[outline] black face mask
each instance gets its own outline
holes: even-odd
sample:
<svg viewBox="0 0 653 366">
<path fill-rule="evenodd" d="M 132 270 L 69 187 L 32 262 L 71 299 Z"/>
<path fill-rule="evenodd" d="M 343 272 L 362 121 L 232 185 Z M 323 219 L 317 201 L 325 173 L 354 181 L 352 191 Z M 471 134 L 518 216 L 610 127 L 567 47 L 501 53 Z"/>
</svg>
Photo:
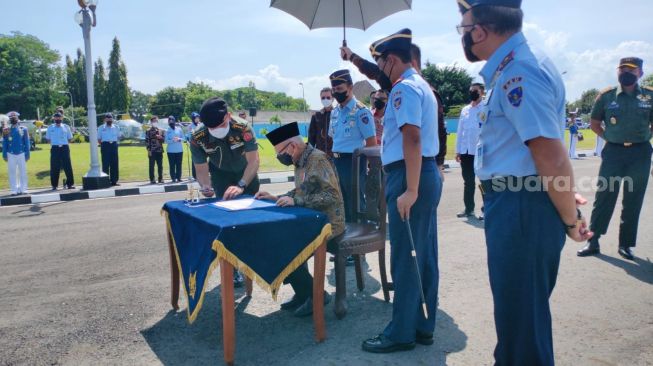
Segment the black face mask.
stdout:
<svg viewBox="0 0 653 366">
<path fill-rule="evenodd" d="M 106 121 L 106 124 L 109 126 L 111 126 L 113 121 Z"/>
<path fill-rule="evenodd" d="M 471 101 L 475 102 L 476 101 L 480 98 L 480 93 L 476 90 L 471 90 L 469 94 Z"/>
<path fill-rule="evenodd" d="M 12 118 L 11 117 L 10 122 L 13 126 L 14 125 L 18 123 L 18 119 Z"/>
<path fill-rule="evenodd" d="M 56 125 L 57 124 L 61 124 L 62 121 L 60 120 L 55 120 Z"/>
<path fill-rule="evenodd" d="M 471 49 L 474 44 L 474 42 L 472 38 L 471 31 L 466 33 L 465 33 L 462 38 L 462 44 L 466 59 L 470 62 L 476 62 L 480 61 L 480 58 L 479 58 L 473 53 Z"/>
<path fill-rule="evenodd" d="M 169 127 L 174 130 L 175 128 L 175 123 L 169 123 Z"/>
<path fill-rule="evenodd" d="M 385 102 L 381 100 L 375 99 L 374 102 L 374 107 L 378 110 L 383 110 L 385 108 L 386 104 Z"/>
<path fill-rule="evenodd" d="M 334 92 L 333 95 L 337 102 L 341 104 L 342 103 L 348 98 L 348 92 L 344 91 L 346 92 Z"/>
<path fill-rule="evenodd" d="M 284 154 L 278 154 L 277 156 L 277 160 L 282 164 L 286 166 L 289 166 L 293 164 L 292 156 L 291 155 L 287 153 L 282 153 Z"/>
<path fill-rule="evenodd" d="M 638 80 L 637 76 L 629 72 L 625 72 L 621 74 L 620 74 L 618 79 L 620 84 L 625 87 L 629 87 L 634 85 L 637 81 Z"/>
</svg>

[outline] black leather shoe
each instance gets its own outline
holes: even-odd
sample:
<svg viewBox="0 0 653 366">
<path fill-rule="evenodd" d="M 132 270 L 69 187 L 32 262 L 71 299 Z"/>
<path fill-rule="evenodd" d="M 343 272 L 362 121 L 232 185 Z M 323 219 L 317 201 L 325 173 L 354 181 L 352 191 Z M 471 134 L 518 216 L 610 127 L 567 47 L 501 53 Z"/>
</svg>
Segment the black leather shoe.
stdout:
<svg viewBox="0 0 653 366">
<path fill-rule="evenodd" d="M 294 310 L 304 303 L 307 300 L 305 299 L 300 298 L 296 295 L 294 295 L 291 299 L 291 300 L 285 302 L 280 305 L 281 310 Z"/>
<path fill-rule="evenodd" d="M 415 342 L 405 343 L 396 343 L 389 339 L 383 334 L 379 334 L 378 336 L 365 340 L 362 344 L 362 350 L 373 353 L 389 353 L 399 351 L 405 351 L 414 349 L 416 345 Z"/>
<path fill-rule="evenodd" d="M 474 213 L 470 211 L 463 211 L 457 214 L 456 213 L 456 217 L 460 218 L 474 216 Z"/>
<path fill-rule="evenodd" d="M 433 333 L 426 333 L 418 331 L 416 333 L 416 340 L 415 342 L 422 345 L 432 345 L 434 342 L 433 337 Z"/>
<path fill-rule="evenodd" d="M 577 251 L 577 256 L 582 257 L 590 256 L 592 255 L 599 254 L 600 252 L 600 247 L 598 243 L 596 242 L 588 241 L 588 242 L 585 247 Z"/>
<path fill-rule="evenodd" d="M 619 255 L 625 259 L 630 260 L 634 260 L 634 255 L 632 252 L 630 247 L 619 247 L 618 252 Z"/>
<path fill-rule="evenodd" d="M 313 314 L 313 303 L 312 298 L 309 297 L 304 303 L 295 310 L 293 315 L 296 317 L 304 317 L 309 316 Z M 324 295 L 324 305 L 326 305 L 330 302 L 331 298 L 329 294 L 325 292 Z"/>
</svg>

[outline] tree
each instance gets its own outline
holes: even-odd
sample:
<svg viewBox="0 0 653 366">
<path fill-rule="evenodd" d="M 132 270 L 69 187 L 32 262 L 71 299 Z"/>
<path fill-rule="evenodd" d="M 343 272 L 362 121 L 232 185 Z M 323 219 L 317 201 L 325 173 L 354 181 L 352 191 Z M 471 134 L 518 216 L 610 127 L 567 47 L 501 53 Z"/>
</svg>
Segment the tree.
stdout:
<svg viewBox="0 0 653 366">
<path fill-rule="evenodd" d="M 136 90 L 131 90 L 131 108 L 130 113 L 133 118 L 140 122 L 143 122 L 146 115 L 149 111 L 149 107 L 151 102 L 152 96 L 141 92 Z"/>
<path fill-rule="evenodd" d="M 100 113 L 108 111 L 106 98 L 107 86 L 106 72 L 101 58 L 98 58 L 98 60 L 95 64 L 94 69 L 94 93 L 96 108 Z"/>
<path fill-rule="evenodd" d="M 448 113 L 450 107 L 455 105 L 466 104 L 469 102 L 468 91 L 471 85 L 473 79 L 464 68 L 455 66 L 446 66 L 442 68 L 428 62 L 422 72 L 424 77 L 432 86 L 436 88 L 442 97 L 444 106 L 444 112 Z"/>
<path fill-rule="evenodd" d="M 19 32 L 13 32 L 9 35 L 0 34 L 0 111 L 18 110 L 21 114 L 21 118 L 34 120 L 37 116 L 37 108 L 43 113 L 52 113 L 57 104 L 62 104 L 67 97 L 58 93 L 58 90 L 65 90 L 63 71 L 59 64 L 60 56 L 56 51 L 50 49 L 49 45 L 31 35 L 25 35 Z"/>
<path fill-rule="evenodd" d="M 151 101 L 150 112 L 154 115 L 168 117 L 166 116 L 172 115 L 178 117 L 183 114 L 185 105 L 185 90 L 182 88 L 167 87 L 155 94 Z"/>
<path fill-rule="evenodd" d="M 128 84 L 127 73 L 126 67 L 121 58 L 120 45 L 119 41 L 116 36 L 113 40 L 113 45 L 109 60 L 109 70 L 108 81 L 106 91 L 106 104 L 107 110 L 119 112 L 125 112 L 129 110 L 130 100 L 130 92 Z"/>
<path fill-rule="evenodd" d="M 585 114 L 590 113 L 596 99 L 599 93 L 597 89 L 593 88 L 585 91 L 581 95 L 581 97 L 570 105 L 569 108 L 572 112 L 573 110 L 578 109 L 579 114 Z"/>
<path fill-rule="evenodd" d="M 653 87 L 653 74 L 649 74 L 649 75 L 643 78 L 640 85 L 645 86 Z"/>
<path fill-rule="evenodd" d="M 199 112 L 200 109 L 205 100 L 214 97 L 218 97 L 222 94 L 207 85 L 201 82 L 200 83 L 188 82 L 184 92 L 185 92 L 184 109 L 184 115 L 189 116 L 193 112 Z"/>
</svg>

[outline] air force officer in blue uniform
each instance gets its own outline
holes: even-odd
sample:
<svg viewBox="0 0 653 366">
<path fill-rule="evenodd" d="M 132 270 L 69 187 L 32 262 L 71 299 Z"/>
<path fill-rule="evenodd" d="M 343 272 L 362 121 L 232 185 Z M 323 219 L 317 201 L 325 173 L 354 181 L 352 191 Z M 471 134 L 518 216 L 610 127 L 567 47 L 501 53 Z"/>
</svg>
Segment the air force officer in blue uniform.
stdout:
<svg viewBox="0 0 653 366">
<path fill-rule="evenodd" d="M 414 349 L 416 342 L 427 346 L 433 343 L 438 292 L 438 280 L 436 210 L 441 196 L 442 184 L 435 158 L 439 151 L 438 140 L 437 102 L 429 85 L 411 65 L 410 50 L 413 36 L 408 28 L 375 42 L 370 48 L 380 70 L 385 73 L 393 84 L 385 111 L 382 141 L 382 161 L 386 175 L 385 195 L 388 209 L 391 252 L 391 271 L 394 284 L 394 292 L 392 319 L 381 334 L 363 342 L 362 349 L 369 352 L 383 353 Z M 408 229 L 405 223 L 409 219 L 416 252 L 417 266 L 412 256 Z M 427 315 L 423 314 L 420 291 L 425 294 Z M 420 290 L 416 268 L 421 276 L 422 286 Z"/>
<path fill-rule="evenodd" d="M 520 8 L 521 0 L 457 0 L 463 17 L 458 28 L 466 57 L 471 62 L 487 60 L 480 74 L 488 87 L 481 114 L 482 125 L 476 153 L 475 170 L 481 181 L 485 210 L 485 228 L 488 256 L 489 277 L 494 303 L 494 312 L 497 340 L 494 356 L 497 365 L 554 365 L 554 360 L 549 299 L 556 282 L 561 250 L 567 235 L 575 241 L 585 241 L 591 234 L 576 205 L 584 200 L 579 196 L 575 196 L 573 172 L 564 144 L 565 114 L 565 90 L 560 75 L 549 58 L 532 50 L 521 31 L 523 14 Z"/>
</svg>

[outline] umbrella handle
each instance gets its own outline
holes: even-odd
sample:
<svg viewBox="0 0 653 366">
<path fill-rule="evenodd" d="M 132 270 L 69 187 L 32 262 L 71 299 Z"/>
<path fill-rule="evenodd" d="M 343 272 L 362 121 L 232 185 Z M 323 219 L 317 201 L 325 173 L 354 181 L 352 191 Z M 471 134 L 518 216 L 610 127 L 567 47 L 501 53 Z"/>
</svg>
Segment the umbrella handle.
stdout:
<svg viewBox="0 0 653 366">
<path fill-rule="evenodd" d="M 350 61 L 346 58 L 346 54 L 345 53 L 341 53 L 341 56 L 342 60 L 346 61 Z M 342 43 L 342 47 L 347 47 L 347 43 L 346 39 L 343 39 Z"/>
</svg>

